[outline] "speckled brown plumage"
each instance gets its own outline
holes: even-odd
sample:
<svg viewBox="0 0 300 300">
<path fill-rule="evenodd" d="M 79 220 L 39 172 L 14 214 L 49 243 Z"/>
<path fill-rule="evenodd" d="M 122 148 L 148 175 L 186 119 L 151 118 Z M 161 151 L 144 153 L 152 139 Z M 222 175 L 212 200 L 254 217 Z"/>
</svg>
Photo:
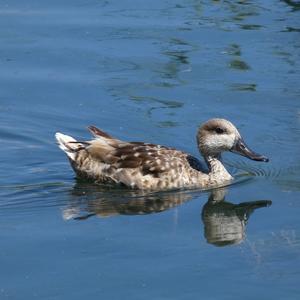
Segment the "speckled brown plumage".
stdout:
<svg viewBox="0 0 300 300">
<path fill-rule="evenodd" d="M 232 149 L 240 135 L 235 127 L 228 121 L 220 119 L 213 119 L 204 124 L 199 130 L 197 136 L 198 146 L 208 165 L 209 172 L 205 172 L 200 169 L 200 162 L 194 157 L 182 151 L 167 147 L 158 145 L 140 142 L 125 142 L 114 138 L 94 126 L 90 126 L 89 129 L 95 138 L 93 140 L 85 142 L 79 142 L 68 136 L 58 133 L 56 135 L 57 140 L 61 149 L 66 153 L 77 176 L 87 178 L 100 183 L 116 183 L 125 185 L 131 188 L 161 190 L 174 188 L 193 187 L 206 188 L 227 183 L 232 179 L 231 175 L 227 172 L 220 159 L 221 152 Z"/>
<path fill-rule="evenodd" d="M 108 140 L 106 145 L 104 145 L 96 139 L 87 146 L 76 152 L 75 160 L 72 163 L 74 170 L 82 177 L 91 178 L 98 182 L 122 183 L 133 188 L 146 189 L 156 189 L 179 188 L 188 185 L 192 187 L 195 183 L 191 180 L 198 172 L 191 166 L 187 159 L 188 154 L 178 150 L 157 145 L 135 142 L 117 142 L 114 140 Z"/>
</svg>

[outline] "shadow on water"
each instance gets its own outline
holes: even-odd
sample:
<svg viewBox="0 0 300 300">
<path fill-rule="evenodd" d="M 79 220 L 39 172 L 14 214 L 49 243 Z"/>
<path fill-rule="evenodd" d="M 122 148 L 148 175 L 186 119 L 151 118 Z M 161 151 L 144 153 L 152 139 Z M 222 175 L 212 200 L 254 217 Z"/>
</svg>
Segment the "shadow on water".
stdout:
<svg viewBox="0 0 300 300">
<path fill-rule="evenodd" d="M 142 96 L 130 96 L 130 99 L 135 102 L 142 106 L 145 111 L 145 114 L 147 118 L 152 119 L 157 119 L 157 114 L 159 115 L 163 112 L 161 111 L 166 111 L 166 116 L 167 114 L 170 119 L 170 116 L 174 116 L 176 110 L 183 107 L 184 103 L 181 102 L 176 100 L 165 100 L 152 97 Z M 179 122 L 171 120 L 165 120 L 161 121 L 156 121 L 156 126 L 159 127 L 177 127 L 179 124 Z"/>
<path fill-rule="evenodd" d="M 86 220 L 93 216 L 104 217 L 108 217 L 120 215 L 144 215 L 163 212 L 181 205 L 189 201 L 197 198 L 204 191 L 175 191 L 146 193 L 141 191 L 120 190 L 98 187 L 93 190 L 87 188 L 85 184 L 78 183 L 74 188 L 72 192 L 73 196 L 80 196 L 72 199 L 69 204 L 63 211 L 63 218 L 66 220 Z M 244 240 L 245 236 L 246 225 L 250 216 L 256 209 L 269 206 L 273 203 L 269 200 L 260 200 L 235 204 L 225 200 L 226 188 L 219 188 L 210 191 L 208 199 L 201 211 L 202 221 L 204 225 L 204 235 L 208 243 L 217 246 L 224 246 L 238 244 Z"/>
<path fill-rule="evenodd" d="M 155 81 L 149 84 L 148 88 L 173 88 L 177 86 L 181 86 L 185 84 L 184 80 L 181 79 L 181 74 L 187 72 L 191 71 L 189 56 L 190 52 L 195 51 L 195 47 L 183 39 L 175 38 L 169 38 L 161 47 L 160 52 L 166 61 L 158 66 L 156 63 L 154 69 L 153 69 Z M 178 126 L 178 122 L 168 119 L 184 106 L 184 102 L 172 99 L 163 99 L 152 96 L 141 95 L 130 92 L 128 96 L 130 100 L 136 103 L 146 111 L 147 118 L 152 119 L 162 119 L 158 116 L 162 114 L 168 117 L 163 121 L 159 120 L 157 123 L 158 127 L 174 127 Z"/>
<path fill-rule="evenodd" d="M 280 0 L 285 3 L 292 8 L 292 11 L 296 11 L 300 10 L 300 1 L 286 0 Z"/>
<path fill-rule="evenodd" d="M 176 38 L 171 38 L 166 44 L 161 51 L 164 57 L 165 57 L 169 60 L 164 64 L 156 71 L 160 76 L 161 82 L 157 86 L 169 87 L 173 87 L 179 85 L 183 85 L 184 81 L 180 77 L 180 73 L 187 72 L 191 71 L 190 60 L 189 56 L 191 52 L 196 51 L 197 47 L 194 46 L 188 42 L 182 39 Z"/>
</svg>

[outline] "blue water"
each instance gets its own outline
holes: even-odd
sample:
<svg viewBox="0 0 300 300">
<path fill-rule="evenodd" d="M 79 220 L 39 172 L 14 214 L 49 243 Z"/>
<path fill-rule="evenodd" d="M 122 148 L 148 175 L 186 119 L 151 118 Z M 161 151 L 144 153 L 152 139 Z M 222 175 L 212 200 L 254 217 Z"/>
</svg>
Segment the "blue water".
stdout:
<svg viewBox="0 0 300 300">
<path fill-rule="evenodd" d="M 300 138 L 300 59 L 300 1 L 203 1 L 191 0 L 113 1 L 91 0 L 37 1 L 3 0 L 0 4 L 0 167 L 0 299 L 273 299 L 299 299 L 300 259 Z M 196 155 L 195 134 L 198 125 L 212 117 L 224 117 L 235 123 L 252 149 L 269 157 L 269 164 L 253 162 L 232 154 L 225 155 L 224 159 L 231 171 L 239 176 L 237 182 L 224 190 L 204 191 L 185 191 L 145 194 L 117 188 L 107 188 L 77 181 L 65 156 L 54 143 L 54 132 L 60 131 L 82 139 L 90 138 L 86 127 L 92 123 L 121 139 L 147 141 L 175 147 Z"/>
</svg>

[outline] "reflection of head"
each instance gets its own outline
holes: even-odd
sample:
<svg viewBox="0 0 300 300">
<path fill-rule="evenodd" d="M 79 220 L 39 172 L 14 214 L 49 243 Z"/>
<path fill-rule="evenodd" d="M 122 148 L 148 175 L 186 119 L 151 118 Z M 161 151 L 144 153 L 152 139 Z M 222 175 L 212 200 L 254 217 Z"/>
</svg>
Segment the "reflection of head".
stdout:
<svg viewBox="0 0 300 300">
<path fill-rule="evenodd" d="M 234 204 L 224 201 L 224 190 L 217 189 L 213 191 L 208 201 L 204 206 L 202 212 L 202 218 L 204 225 L 204 234 L 207 242 L 216 246 L 223 246 L 237 244 L 241 243 L 245 237 L 245 230 L 247 221 L 254 210 L 261 207 L 265 207 L 271 204 L 271 201 L 260 201 L 246 202 L 238 204 Z"/>
<path fill-rule="evenodd" d="M 245 220 L 240 218 L 236 213 L 234 209 L 234 205 L 229 203 L 224 202 L 210 205 L 209 201 L 204 207 L 202 213 L 202 219 L 204 223 L 204 234 L 206 239 L 208 243 L 213 244 L 217 246 L 223 246 L 233 244 L 238 244 L 244 239 L 245 235 Z"/>
<path fill-rule="evenodd" d="M 199 196 L 199 192 L 193 191 L 172 191 L 156 193 L 148 193 L 141 191 L 134 191 L 123 189 L 111 189 L 95 187 L 92 190 L 91 185 L 77 185 L 72 192 L 72 197 L 69 206 L 63 210 L 63 218 L 67 220 L 71 219 L 84 220 L 94 216 L 106 217 L 120 215 L 141 215 L 161 212 L 178 206 L 192 199 L 196 196 Z M 226 192 L 226 188 L 219 188 L 211 191 L 208 201 L 203 207 L 202 212 L 202 218 L 204 225 L 204 235 L 208 243 L 218 246 L 232 245 L 240 243 L 245 237 L 245 227 L 250 215 L 255 209 L 271 205 L 271 201 L 257 201 L 235 204 L 224 201 Z"/>
</svg>

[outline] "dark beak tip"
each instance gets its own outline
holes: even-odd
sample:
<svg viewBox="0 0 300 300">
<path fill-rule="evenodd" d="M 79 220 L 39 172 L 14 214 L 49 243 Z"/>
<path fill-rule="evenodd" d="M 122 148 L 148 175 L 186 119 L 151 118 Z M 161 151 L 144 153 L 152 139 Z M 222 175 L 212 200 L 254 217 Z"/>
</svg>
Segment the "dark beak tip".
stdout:
<svg viewBox="0 0 300 300">
<path fill-rule="evenodd" d="M 263 157 L 261 161 L 265 162 L 269 162 L 269 158 L 265 157 Z"/>
<path fill-rule="evenodd" d="M 249 157 L 250 159 L 261 162 L 269 162 L 269 158 L 268 158 L 264 156 L 260 156 L 256 157 Z"/>
</svg>

